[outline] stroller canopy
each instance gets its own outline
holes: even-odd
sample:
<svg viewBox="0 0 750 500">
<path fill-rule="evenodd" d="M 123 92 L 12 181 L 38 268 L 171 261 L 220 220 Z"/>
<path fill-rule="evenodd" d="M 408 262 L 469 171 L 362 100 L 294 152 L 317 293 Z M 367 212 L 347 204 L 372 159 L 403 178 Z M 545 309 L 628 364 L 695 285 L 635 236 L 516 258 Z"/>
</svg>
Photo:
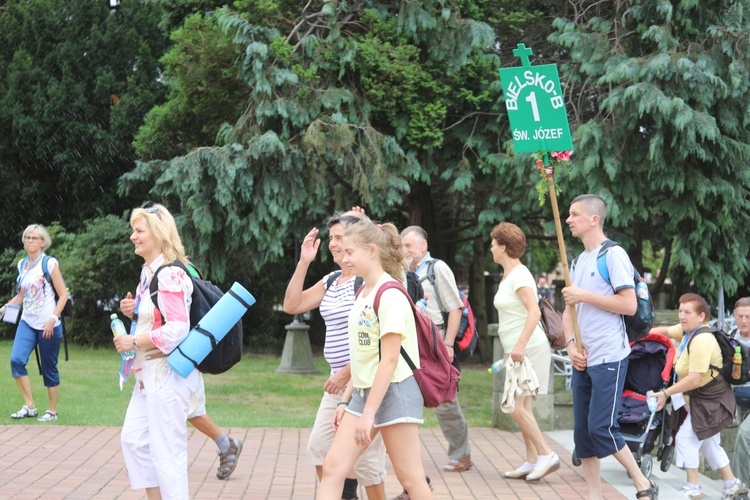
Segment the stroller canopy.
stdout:
<svg viewBox="0 0 750 500">
<path fill-rule="evenodd" d="M 669 381 L 674 363 L 675 349 L 671 340 L 666 336 L 659 334 L 649 334 L 644 337 L 631 343 L 631 352 L 628 357 L 629 361 L 628 369 L 624 388 L 645 395 L 649 390 L 658 391 Z"/>
</svg>

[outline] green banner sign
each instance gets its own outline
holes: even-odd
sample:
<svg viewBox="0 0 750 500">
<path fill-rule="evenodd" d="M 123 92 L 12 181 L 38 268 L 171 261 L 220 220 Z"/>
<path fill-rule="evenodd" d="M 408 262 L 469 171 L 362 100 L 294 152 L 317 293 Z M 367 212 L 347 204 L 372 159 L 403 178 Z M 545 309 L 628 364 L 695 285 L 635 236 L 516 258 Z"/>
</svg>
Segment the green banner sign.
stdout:
<svg viewBox="0 0 750 500">
<path fill-rule="evenodd" d="M 565 151 L 573 149 L 572 141 L 560 83 L 556 65 L 547 65 L 531 66 L 528 60 L 533 51 L 522 43 L 512 52 L 523 61 L 521 67 L 499 69 L 499 72 L 505 98 L 506 107 L 516 152 L 523 153 L 546 151 Z"/>
</svg>

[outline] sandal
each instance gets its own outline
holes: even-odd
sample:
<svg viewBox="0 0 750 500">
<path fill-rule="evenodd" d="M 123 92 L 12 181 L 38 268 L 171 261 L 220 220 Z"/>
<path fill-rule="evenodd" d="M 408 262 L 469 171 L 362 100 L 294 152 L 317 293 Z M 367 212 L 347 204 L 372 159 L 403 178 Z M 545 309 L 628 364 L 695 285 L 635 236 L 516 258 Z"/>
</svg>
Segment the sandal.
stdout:
<svg viewBox="0 0 750 500">
<path fill-rule="evenodd" d="M 639 491 L 635 494 L 637 499 L 642 498 L 647 498 L 650 500 L 658 500 L 659 486 L 651 480 L 649 480 L 651 486 L 647 489 Z"/>
<path fill-rule="evenodd" d="M 20 410 L 10 415 L 12 419 L 32 418 L 37 417 L 38 413 L 36 407 L 30 408 L 24 404 Z"/>
</svg>

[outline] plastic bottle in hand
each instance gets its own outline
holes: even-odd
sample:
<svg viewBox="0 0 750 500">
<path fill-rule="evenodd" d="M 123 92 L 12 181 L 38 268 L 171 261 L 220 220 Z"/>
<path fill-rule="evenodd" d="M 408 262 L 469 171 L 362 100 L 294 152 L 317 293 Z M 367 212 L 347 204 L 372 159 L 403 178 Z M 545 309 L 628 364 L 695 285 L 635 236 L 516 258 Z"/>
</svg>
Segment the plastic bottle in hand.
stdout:
<svg viewBox="0 0 750 500">
<path fill-rule="evenodd" d="M 424 313 L 426 309 L 427 304 L 427 300 L 428 298 L 426 294 L 425 296 L 419 299 L 415 304 L 419 311 Z"/>
<path fill-rule="evenodd" d="M 651 413 L 655 413 L 657 410 L 658 404 L 658 400 L 656 396 L 653 391 L 648 391 L 646 395 L 647 399 L 647 404 L 649 409 Z"/>
<path fill-rule="evenodd" d="M 736 345 L 735 350 L 733 357 L 733 361 L 732 378 L 736 380 L 739 380 L 741 376 L 742 366 L 742 360 L 741 347 Z"/>
<path fill-rule="evenodd" d="M 501 358 L 501 359 L 497 361 L 492 364 L 491 368 L 488 369 L 488 373 L 497 373 L 501 371 L 505 368 L 506 360 L 505 358 Z"/>
<path fill-rule="evenodd" d="M 123 323 L 118 317 L 117 314 L 112 313 L 111 316 L 111 321 L 110 325 L 114 336 L 117 337 L 123 335 L 127 335 L 127 332 Z M 121 355 L 123 359 L 132 359 L 135 355 L 135 351 L 122 351 Z"/>
</svg>

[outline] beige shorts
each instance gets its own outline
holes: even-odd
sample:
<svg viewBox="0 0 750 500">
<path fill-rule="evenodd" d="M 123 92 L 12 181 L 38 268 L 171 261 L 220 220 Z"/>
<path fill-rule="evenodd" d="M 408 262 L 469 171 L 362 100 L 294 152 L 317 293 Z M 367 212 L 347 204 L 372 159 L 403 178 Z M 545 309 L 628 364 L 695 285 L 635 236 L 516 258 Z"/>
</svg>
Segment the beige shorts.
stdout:
<svg viewBox="0 0 750 500">
<path fill-rule="evenodd" d="M 551 349 L 549 344 L 545 342 L 545 343 L 535 347 L 526 349 L 525 355 L 530 361 L 537 376 L 540 387 L 539 394 L 547 394 L 548 392 L 550 376 L 551 356 Z"/>
<path fill-rule="evenodd" d="M 334 412 L 341 399 L 341 394 L 334 395 L 324 392 L 308 442 L 306 454 L 309 463 L 314 466 L 322 466 L 326 455 L 335 437 L 335 433 L 331 424 Z M 385 447 L 381 436 L 378 432 L 377 435 L 370 445 L 359 458 L 355 464 L 354 469 L 360 484 L 366 487 L 378 484 L 384 481 L 386 476 L 385 461 Z"/>
<path fill-rule="evenodd" d="M 205 415 L 206 413 L 206 403 L 205 388 L 203 378 L 201 374 L 196 392 L 191 395 L 188 412 L 188 419 Z"/>
</svg>

